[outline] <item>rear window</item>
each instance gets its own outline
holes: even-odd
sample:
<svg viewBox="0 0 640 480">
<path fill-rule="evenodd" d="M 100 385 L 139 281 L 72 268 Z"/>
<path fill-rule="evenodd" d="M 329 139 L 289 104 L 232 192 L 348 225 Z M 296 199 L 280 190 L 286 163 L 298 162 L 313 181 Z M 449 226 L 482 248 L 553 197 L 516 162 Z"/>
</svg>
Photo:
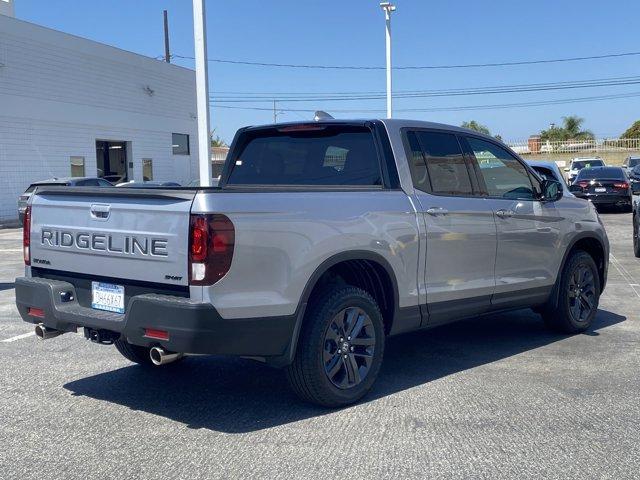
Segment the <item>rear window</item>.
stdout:
<svg viewBox="0 0 640 480">
<path fill-rule="evenodd" d="M 625 176 L 623 171 L 621 168 L 609 167 L 603 168 L 587 168 L 580 171 L 577 178 L 580 179 L 607 179 L 624 180 Z"/>
<path fill-rule="evenodd" d="M 240 144 L 238 154 L 233 157 L 227 184 L 236 185 L 308 185 L 331 186 L 382 186 L 382 178 L 373 135 L 370 129 L 365 127 L 338 125 L 330 126 L 314 126 L 309 129 L 285 131 L 288 127 L 280 129 L 268 129 L 245 133 L 245 141 Z"/>
<path fill-rule="evenodd" d="M 630 158 L 628 162 L 628 165 L 630 168 L 633 167 L 640 165 L 640 158 Z"/>
<path fill-rule="evenodd" d="M 572 168 L 575 169 L 579 170 L 584 168 L 588 168 L 604 166 L 604 162 L 601 160 L 597 160 L 593 159 L 595 160 L 574 161 L 572 164 Z"/>
</svg>

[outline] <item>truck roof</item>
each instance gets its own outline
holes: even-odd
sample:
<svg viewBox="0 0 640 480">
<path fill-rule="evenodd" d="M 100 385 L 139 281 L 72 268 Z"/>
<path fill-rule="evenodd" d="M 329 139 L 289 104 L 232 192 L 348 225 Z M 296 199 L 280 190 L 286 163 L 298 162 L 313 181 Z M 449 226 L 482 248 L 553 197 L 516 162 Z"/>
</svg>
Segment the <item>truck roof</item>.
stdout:
<svg viewBox="0 0 640 480">
<path fill-rule="evenodd" d="M 367 122 L 378 121 L 382 123 L 388 128 L 394 129 L 407 128 L 426 128 L 438 130 L 457 131 L 457 132 L 471 134 L 496 141 L 494 137 L 472 130 L 452 125 L 434 122 L 417 120 L 403 119 L 371 118 L 361 118 L 359 119 L 324 119 L 317 121 L 311 119 L 308 121 L 299 121 L 256 125 L 248 127 L 248 129 L 259 129 L 272 127 L 281 128 L 291 126 L 310 124 L 356 124 L 361 125 Z"/>
</svg>

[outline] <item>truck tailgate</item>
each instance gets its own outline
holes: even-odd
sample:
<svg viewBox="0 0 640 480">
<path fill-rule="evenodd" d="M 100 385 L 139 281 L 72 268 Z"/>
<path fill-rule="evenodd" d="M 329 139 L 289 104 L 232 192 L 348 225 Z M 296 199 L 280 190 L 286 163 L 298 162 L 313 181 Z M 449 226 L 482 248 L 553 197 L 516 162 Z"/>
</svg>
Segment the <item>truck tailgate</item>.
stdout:
<svg viewBox="0 0 640 480">
<path fill-rule="evenodd" d="M 176 285 L 188 285 L 188 239 L 190 210 L 196 191 L 187 190 L 57 187 L 48 187 L 36 190 L 32 203 L 31 230 L 31 265 L 52 270 L 81 273 L 98 276 Z"/>
</svg>

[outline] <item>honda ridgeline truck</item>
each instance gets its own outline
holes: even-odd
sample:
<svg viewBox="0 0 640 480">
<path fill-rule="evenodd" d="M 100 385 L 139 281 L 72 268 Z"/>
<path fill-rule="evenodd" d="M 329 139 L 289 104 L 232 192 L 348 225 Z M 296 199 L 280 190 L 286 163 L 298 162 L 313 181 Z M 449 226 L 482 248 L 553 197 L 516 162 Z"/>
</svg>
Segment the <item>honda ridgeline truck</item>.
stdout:
<svg viewBox="0 0 640 480">
<path fill-rule="evenodd" d="M 354 403 L 370 390 L 380 370 L 387 336 L 424 329 L 497 311 L 533 308 L 550 327 L 569 334 L 590 328 L 607 278 L 609 246 L 605 230 L 592 204 L 565 192 L 556 180 L 544 180 L 503 143 L 477 132 L 439 124 L 405 120 L 325 121 L 242 128 L 234 139 L 218 186 L 206 188 L 124 189 L 48 187 L 35 190 L 25 217 L 24 242 L 25 277 L 16 279 L 16 303 L 23 320 L 35 324 L 38 337 L 49 338 L 84 327 L 85 336 L 96 343 L 113 344 L 125 358 L 143 365 L 160 365 L 180 359 L 184 354 L 220 354 L 247 357 L 285 368 L 292 388 L 303 399 L 329 407 Z"/>
</svg>

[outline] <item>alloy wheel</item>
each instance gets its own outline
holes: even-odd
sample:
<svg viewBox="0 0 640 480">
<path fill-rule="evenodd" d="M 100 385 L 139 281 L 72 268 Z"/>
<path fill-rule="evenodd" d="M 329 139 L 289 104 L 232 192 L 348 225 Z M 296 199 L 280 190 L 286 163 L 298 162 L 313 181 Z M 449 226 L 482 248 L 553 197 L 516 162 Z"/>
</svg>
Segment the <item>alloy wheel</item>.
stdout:
<svg viewBox="0 0 640 480">
<path fill-rule="evenodd" d="M 588 265 L 580 264 L 573 270 L 569 283 L 569 310 L 573 320 L 580 323 L 588 320 L 596 305 L 596 297 L 595 278 L 592 270 Z"/>
<path fill-rule="evenodd" d="M 349 307 L 338 312 L 331 321 L 325 333 L 322 356 L 325 374 L 334 386 L 341 389 L 346 389 L 354 387 L 361 383 L 369 373 L 373 360 L 376 340 L 375 331 L 372 320 L 363 309 L 356 307 Z"/>
</svg>

